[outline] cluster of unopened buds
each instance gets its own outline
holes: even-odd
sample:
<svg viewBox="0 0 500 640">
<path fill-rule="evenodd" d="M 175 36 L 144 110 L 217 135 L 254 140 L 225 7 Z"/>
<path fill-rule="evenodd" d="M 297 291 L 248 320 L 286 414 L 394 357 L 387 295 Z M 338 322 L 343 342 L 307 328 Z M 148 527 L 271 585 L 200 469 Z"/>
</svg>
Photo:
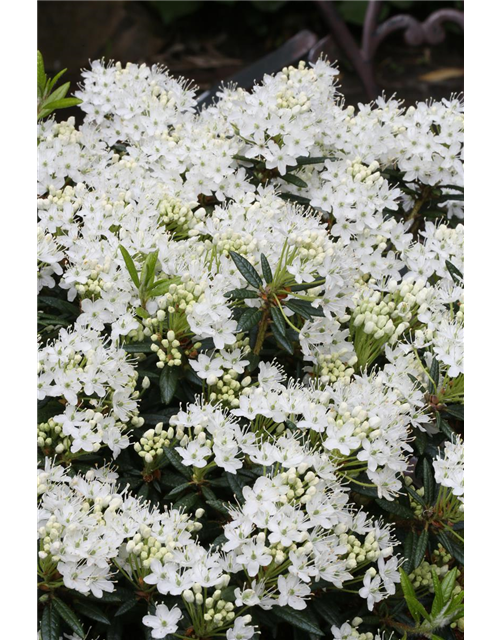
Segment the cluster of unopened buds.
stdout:
<svg viewBox="0 0 500 640">
<path fill-rule="evenodd" d="M 377 181 L 382 183 L 384 179 L 378 170 L 380 165 L 377 161 L 372 162 L 369 166 L 363 165 L 359 157 L 353 161 L 347 160 L 347 166 L 346 173 L 352 176 L 353 180 L 356 182 L 364 182 L 369 185 L 375 184 Z"/>
<path fill-rule="evenodd" d="M 333 635 L 333 640 L 374 640 L 375 636 L 370 632 L 360 632 L 357 628 L 363 623 L 363 619 L 360 617 L 355 617 L 350 623 L 346 622 L 340 627 L 332 626 L 331 631 Z"/>
<path fill-rule="evenodd" d="M 290 66 L 284 67 L 279 75 L 280 79 L 286 81 L 290 88 L 283 89 L 276 94 L 277 99 L 276 106 L 279 109 L 289 109 L 294 113 L 305 112 L 309 110 L 311 106 L 308 96 L 303 91 L 297 94 L 296 85 L 301 83 L 304 76 L 308 76 L 315 77 L 314 71 L 307 68 L 304 61 L 300 61 L 297 67 Z"/>
<path fill-rule="evenodd" d="M 39 447 L 47 454 L 53 452 L 60 455 L 69 451 L 73 440 L 69 436 L 65 436 L 63 432 L 62 425 L 54 420 L 54 418 L 49 418 L 47 422 L 39 423 L 37 429 L 37 442 Z"/>
<path fill-rule="evenodd" d="M 179 547 L 179 543 L 170 538 L 164 541 L 160 541 L 153 533 L 150 527 L 142 524 L 139 531 L 126 544 L 125 549 L 125 553 L 128 557 L 128 562 L 132 568 L 135 563 L 129 558 L 132 556 L 139 560 L 143 569 L 148 570 L 151 568 L 151 564 L 156 561 L 163 564 L 174 558 L 173 552 Z M 189 521 L 186 526 L 186 531 L 190 533 L 197 532 L 202 528 L 202 524 L 197 521 Z M 195 518 L 201 518 L 204 514 L 204 510 L 200 509 L 196 511 Z M 179 519 L 185 523 L 189 519 L 189 514 L 182 514 Z M 146 576 L 143 581 L 147 584 L 151 584 L 155 583 Z"/>
<path fill-rule="evenodd" d="M 373 532 L 369 532 L 363 542 L 353 535 L 341 534 L 339 537 L 340 544 L 347 546 L 347 569 L 352 570 L 366 562 L 373 562 L 377 560 L 381 554 L 381 550 Z M 388 548 L 384 553 L 392 552 L 392 548 Z"/>
<path fill-rule="evenodd" d="M 182 353 L 179 349 L 181 343 L 176 338 L 175 332 L 169 329 L 166 335 L 163 339 L 156 333 L 151 335 L 151 339 L 153 343 L 151 346 L 151 350 L 156 353 L 159 359 L 156 365 L 158 368 L 162 369 L 166 366 L 172 367 L 175 366 L 181 366 L 182 362 Z M 160 309 L 155 319 L 148 319 L 146 321 L 153 320 L 152 325 L 154 321 L 160 322 L 165 319 L 165 312 Z"/>
<path fill-rule="evenodd" d="M 226 256 L 229 256 L 230 252 L 233 251 L 239 254 L 247 257 L 250 262 L 254 263 L 255 259 L 254 255 L 257 247 L 257 241 L 255 237 L 250 234 L 242 233 L 232 229 L 225 229 L 223 232 L 215 233 L 211 239 L 219 254 Z"/>
<path fill-rule="evenodd" d="M 145 432 L 138 442 L 134 443 L 134 449 L 147 465 L 150 465 L 156 461 L 164 454 L 164 448 L 170 446 L 171 442 L 174 437 L 174 430 L 171 426 L 165 431 L 164 426 L 161 422 L 156 425 L 154 429 L 150 429 Z"/>
<path fill-rule="evenodd" d="M 317 363 L 314 367 L 306 368 L 307 371 L 311 372 L 314 377 L 319 378 L 322 384 L 332 384 L 337 381 L 348 383 L 354 373 L 354 369 L 352 365 L 357 361 L 356 355 L 346 363 L 341 360 L 343 354 L 334 352 L 330 354 L 317 354 L 316 359 Z"/>
<path fill-rule="evenodd" d="M 111 259 L 107 257 L 107 263 L 105 266 L 96 263 L 85 282 L 79 282 L 75 284 L 75 288 L 78 294 L 81 299 L 90 298 L 95 299 L 100 297 L 101 291 L 105 290 L 105 291 L 113 289 L 113 284 L 102 279 L 101 273 L 107 271 L 111 263 Z"/>
<path fill-rule="evenodd" d="M 198 206 L 198 202 L 193 202 L 183 203 L 180 199 L 166 195 L 159 203 L 160 222 L 167 230 L 171 232 L 174 238 L 183 238 L 198 235 L 198 231 L 195 226 L 205 218 L 206 212 L 204 208 L 199 208 L 195 211 L 192 211 Z"/>
<path fill-rule="evenodd" d="M 204 629 L 207 631 L 218 628 L 231 621 L 235 618 L 234 608 L 234 604 L 223 599 L 221 589 L 216 589 L 211 596 L 206 597 L 203 593 L 203 588 L 197 583 L 190 589 L 183 590 L 182 596 L 189 610 L 190 605 L 194 605 L 203 611 L 203 619 L 206 624 Z M 224 583 L 228 584 L 229 580 L 229 575 L 224 575 Z"/>
</svg>

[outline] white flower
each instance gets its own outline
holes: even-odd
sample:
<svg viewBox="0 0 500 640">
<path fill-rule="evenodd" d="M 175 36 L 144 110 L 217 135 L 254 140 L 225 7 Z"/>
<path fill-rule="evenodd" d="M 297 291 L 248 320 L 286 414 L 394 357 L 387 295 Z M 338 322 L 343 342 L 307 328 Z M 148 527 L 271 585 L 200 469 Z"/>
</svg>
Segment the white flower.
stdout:
<svg viewBox="0 0 500 640">
<path fill-rule="evenodd" d="M 147 615 L 142 618 L 142 621 L 144 625 L 151 628 L 152 630 L 151 634 L 153 638 L 163 638 L 169 634 L 174 633 L 178 627 L 178 621 L 182 618 L 182 614 L 179 608 L 175 605 L 171 610 L 165 605 L 161 604 L 156 606 L 155 615 Z"/>
</svg>

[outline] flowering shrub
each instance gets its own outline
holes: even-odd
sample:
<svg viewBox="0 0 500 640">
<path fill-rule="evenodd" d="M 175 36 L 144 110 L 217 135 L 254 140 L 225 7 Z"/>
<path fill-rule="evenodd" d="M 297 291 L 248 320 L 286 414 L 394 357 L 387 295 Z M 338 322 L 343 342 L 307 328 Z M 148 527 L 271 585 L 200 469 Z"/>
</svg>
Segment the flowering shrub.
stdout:
<svg viewBox="0 0 500 640">
<path fill-rule="evenodd" d="M 227 86 L 212 106 L 197 112 L 194 89 L 161 68 L 93 62 L 76 94 L 85 117 L 80 128 L 73 121 L 40 120 L 38 127 L 39 405 L 39 541 L 40 637 L 44 640 L 67 638 L 163 638 L 248 640 L 292 635 L 297 640 L 324 636 L 337 640 L 405 638 L 463 638 L 463 274 L 463 104 L 458 98 L 406 107 L 394 99 L 347 107 L 336 85 L 337 69 L 323 60 L 267 77 L 250 92 Z M 46 111 L 60 106 L 42 91 Z"/>
</svg>

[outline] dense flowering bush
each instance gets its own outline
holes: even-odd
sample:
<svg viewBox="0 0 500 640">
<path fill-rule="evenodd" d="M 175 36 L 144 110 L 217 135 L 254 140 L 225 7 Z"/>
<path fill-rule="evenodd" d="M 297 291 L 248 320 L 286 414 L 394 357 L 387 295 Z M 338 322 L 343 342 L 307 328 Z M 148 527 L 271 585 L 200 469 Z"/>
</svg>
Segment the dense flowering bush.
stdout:
<svg viewBox="0 0 500 640">
<path fill-rule="evenodd" d="M 277 638 L 363 640 L 407 638 L 463 638 L 463 277 L 463 105 L 459 98 L 404 107 L 398 100 L 381 98 L 370 105 L 346 106 L 335 82 L 336 68 L 322 60 L 268 76 L 250 91 L 227 86 L 212 106 L 198 111 L 194 90 L 159 67 L 93 62 L 76 94 L 84 114 L 83 125 L 47 118 L 38 124 L 39 406 L 39 541 L 40 637 L 44 640 L 82 637 L 127 640 L 133 638 Z M 42 115 L 59 105 L 49 98 Z"/>
</svg>

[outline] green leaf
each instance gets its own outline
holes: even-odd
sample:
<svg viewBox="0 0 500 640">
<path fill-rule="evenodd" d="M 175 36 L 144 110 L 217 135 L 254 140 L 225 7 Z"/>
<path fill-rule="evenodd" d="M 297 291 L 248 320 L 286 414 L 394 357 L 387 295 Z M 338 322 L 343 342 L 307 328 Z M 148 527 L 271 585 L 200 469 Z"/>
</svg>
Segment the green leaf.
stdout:
<svg viewBox="0 0 500 640">
<path fill-rule="evenodd" d="M 458 268 L 449 261 L 445 260 L 446 267 L 452 278 L 455 283 L 461 285 L 463 284 L 463 275 Z M 456 199 L 463 200 L 462 195 Z M 448 199 L 452 199 L 450 196 Z"/>
<path fill-rule="evenodd" d="M 101 610 L 98 606 L 94 604 L 87 601 L 79 601 L 75 606 L 76 609 L 85 616 L 95 621 L 100 622 L 107 625 L 111 624 L 108 618 Z"/>
<path fill-rule="evenodd" d="M 449 424 L 443 419 L 440 412 L 436 412 L 436 425 L 440 432 L 442 432 L 450 441 L 454 436 L 454 432 L 451 428 Z"/>
<path fill-rule="evenodd" d="M 411 615 L 418 624 L 420 621 L 420 613 L 415 603 L 418 603 L 414 589 L 408 576 L 404 571 L 404 570 L 400 568 L 401 586 L 403 591 L 404 597 Z"/>
<path fill-rule="evenodd" d="M 84 638 L 85 634 L 84 630 L 78 618 L 74 612 L 65 603 L 55 596 L 54 596 L 52 600 L 53 605 L 61 617 L 68 625 L 79 637 Z"/>
<path fill-rule="evenodd" d="M 410 519 L 413 520 L 415 516 L 411 509 L 395 501 L 390 501 L 383 499 L 377 498 L 376 502 L 382 509 L 399 517 L 406 520 Z"/>
<path fill-rule="evenodd" d="M 458 569 L 455 567 L 450 571 L 448 572 L 441 583 L 441 587 L 444 601 L 447 602 L 451 599 L 455 585 L 458 573 Z"/>
<path fill-rule="evenodd" d="M 155 272 L 158 256 L 159 251 L 157 250 L 147 255 L 142 268 L 141 274 L 140 285 L 149 289 L 152 284 L 154 278 Z"/>
<path fill-rule="evenodd" d="M 425 507 L 427 506 L 425 501 L 411 486 L 407 486 L 405 487 L 409 495 L 417 502 L 422 506 Z"/>
<path fill-rule="evenodd" d="M 410 531 L 406 536 L 404 543 L 404 554 L 405 560 L 403 564 L 403 568 L 406 573 L 411 573 L 415 566 L 414 559 L 413 548 L 414 550 L 414 537 L 415 535 L 413 531 Z"/>
<path fill-rule="evenodd" d="M 441 583 L 438 577 L 434 568 L 432 568 L 431 572 L 433 583 L 435 596 L 432 604 L 431 613 L 433 617 L 437 615 L 442 609 L 445 603 Z"/>
<path fill-rule="evenodd" d="M 324 163 L 325 160 L 335 160 L 335 157 L 331 156 L 324 156 L 322 157 L 301 157 L 297 158 L 297 165 L 302 166 L 307 165 Z"/>
<path fill-rule="evenodd" d="M 135 309 L 136 315 L 144 319 L 146 319 L 150 317 L 148 312 L 143 308 L 142 307 L 138 307 Z"/>
<path fill-rule="evenodd" d="M 295 175 L 291 173 L 288 173 L 280 177 L 283 179 L 283 180 L 300 188 L 307 188 L 308 186 L 306 182 L 302 179 Z"/>
<path fill-rule="evenodd" d="M 198 495 L 195 493 L 191 493 L 185 496 L 184 496 L 178 500 L 173 504 L 173 508 L 176 509 L 190 510 L 197 504 L 198 500 Z"/>
<path fill-rule="evenodd" d="M 286 193 L 279 193 L 278 195 L 284 200 L 298 203 L 299 204 L 307 206 L 310 205 L 310 199 L 300 196 L 294 194 L 288 193 L 284 192 Z"/>
<path fill-rule="evenodd" d="M 247 308 L 240 317 L 238 321 L 237 328 L 237 332 L 247 331 L 253 327 L 253 326 L 257 325 L 262 317 L 262 311 L 258 308 Z"/>
<path fill-rule="evenodd" d="M 171 279 L 162 279 L 156 281 L 148 291 L 149 297 L 156 297 L 161 296 L 167 293 L 172 283 Z"/>
<path fill-rule="evenodd" d="M 124 259 L 126 267 L 132 279 L 132 280 L 138 289 L 140 285 L 139 276 L 133 260 L 127 250 L 121 245 L 118 246 Z"/>
<path fill-rule="evenodd" d="M 160 392 L 162 401 L 167 405 L 172 401 L 177 387 L 180 371 L 180 367 L 176 366 L 169 367 L 171 366 L 165 365 L 161 372 L 159 380 Z"/>
<path fill-rule="evenodd" d="M 436 536 L 446 550 L 462 565 L 464 565 L 464 556 L 463 547 L 458 545 L 453 541 L 444 533 L 440 532 Z"/>
<path fill-rule="evenodd" d="M 64 313 L 68 313 L 76 318 L 80 313 L 79 308 L 75 305 L 63 299 L 47 296 L 39 296 L 38 301 L 44 304 L 54 308 Z"/>
<path fill-rule="evenodd" d="M 234 289 L 224 294 L 224 296 L 228 298 L 232 298 L 236 300 L 239 299 L 258 298 L 260 294 L 256 291 L 248 289 Z"/>
<path fill-rule="evenodd" d="M 312 601 L 312 605 L 316 612 L 327 622 L 329 626 L 335 625 L 340 627 L 342 624 L 342 619 L 336 606 L 333 601 L 335 597 L 329 599 L 328 595 L 320 595 L 319 597 L 315 597 Z"/>
<path fill-rule="evenodd" d="M 231 489 L 233 493 L 242 504 L 244 501 L 244 497 L 242 491 L 242 486 L 244 486 L 239 480 L 238 476 L 236 474 L 228 473 L 227 478 Z"/>
<path fill-rule="evenodd" d="M 192 469 L 187 467 L 183 464 L 182 459 L 178 453 L 173 449 L 166 447 L 163 450 L 165 455 L 168 459 L 171 464 L 181 475 L 190 480 L 192 480 L 193 473 Z"/>
<path fill-rule="evenodd" d="M 414 562 L 415 568 L 419 567 L 424 558 L 427 546 L 428 540 L 428 530 L 424 530 L 419 534 L 415 553 Z"/>
<path fill-rule="evenodd" d="M 185 490 L 192 487 L 192 485 L 189 481 L 188 483 L 184 483 L 176 487 L 169 492 L 165 497 L 166 498 L 172 498 L 181 493 Z"/>
<path fill-rule="evenodd" d="M 414 447 L 419 454 L 419 455 L 423 455 L 427 442 L 427 438 L 426 433 L 419 430 L 420 429 L 415 429 L 414 434 Z"/>
<path fill-rule="evenodd" d="M 423 479 L 425 495 L 426 500 L 427 504 L 433 504 L 434 496 L 435 482 L 433 468 L 428 458 L 424 458 L 422 463 L 423 475 Z"/>
<path fill-rule="evenodd" d="M 286 337 L 286 332 L 287 326 L 280 309 L 274 306 L 270 308 L 272 319 L 276 328 L 282 336 Z"/>
<path fill-rule="evenodd" d="M 124 350 L 128 353 L 151 353 L 151 349 L 152 341 L 145 341 L 143 342 L 131 343 L 122 345 Z"/>
<path fill-rule="evenodd" d="M 43 57 L 40 51 L 37 51 L 37 86 L 42 94 L 46 84 L 46 77 L 44 65 Z"/>
<path fill-rule="evenodd" d="M 121 616 L 135 607 L 137 603 L 137 600 L 134 596 L 127 601 L 124 602 L 117 610 L 114 614 L 115 617 Z"/>
<path fill-rule="evenodd" d="M 50 93 L 55 85 L 56 85 L 58 81 L 67 70 L 67 68 L 66 68 L 62 70 L 52 79 L 48 80 L 46 87 L 46 93 Z"/>
<path fill-rule="evenodd" d="M 260 288 L 262 284 L 262 280 L 260 276 L 253 266 L 244 257 L 233 251 L 230 251 L 230 254 L 237 268 L 247 282 L 256 288 Z"/>
<path fill-rule="evenodd" d="M 45 607 L 42 615 L 40 627 L 41 635 L 41 640 L 59 640 L 60 636 L 60 619 L 58 611 L 50 604 Z"/>
<path fill-rule="evenodd" d="M 64 99 L 70 86 L 70 82 L 67 82 L 53 92 L 44 102 L 44 107 L 50 106 L 55 103 Z"/>
<path fill-rule="evenodd" d="M 439 363 L 435 357 L 432 361 L 430 369 L 430 378 L 428 384 L 428 391 L 431 393 L 436 393 L 438 388 L 439 382 L 440 372 Z"/>
<path fill-rule="evenodd" d="M 324 317 L 324 310 L 320 307 L 314 307 L 311 302 L 303 300 L 297 299 L 287 300 L 287 306 L 303 317 L 307 319 L 311 317 Z"/>
<path fill-rule="evenodd" d="M 40 117 L 44 117 L 50 114 L 56 109 L 68 108 L 70 107 L 79 105 L 81 102 L 81 100 L 77 98 L 65 98 L 54 102 L 50 102 L 48 105 L 43 107 Z"/>
<path fill-rule="evenodd" d="M 268 284 L 272 283 L 273 277 L 272 271 L 271 269 L 268 261 L 265 255 L 261 253 L 261 261 L 262 271 L 265 279 Z"/>
<path fill-rule="evenodd" d="M 464 405 L 458 404 L 454 404 L 456 405 L 447 405 L 445 409 L 446 413 L 447 413 L 456 418 L 462 421 L 464 421 Z"/>
<path fill-rule="evenodd" d="M 275 339 L 278 346 L 291 355 L 294 355 L 294 348 L 293 344 L 287 336 L 282 334 L 277 328 L 276 324 L 271 324 L 271 329 Z"/>
<path fill-rule="evenodd" d="M 323 636 L 324 634 L 321 630 L 311 618 L 310 614 L 306 613 L 308 609 L 301 611 L 293 609 L 287 605 L 283 607 L 276 607 L 272 609 L 273 615 L 283 620 L 294 627 L 301 629 L 311 634 L 314 634 L 318 636 Z"/>
<path fill-rule="evenodd" d="M 110 626 L 107 630 L 106 640 L 122 640 L 123 620 L 119 618 L 114 617 Z"/>
<path fill-rule="evenodd" d="M 226 515 L 228 514 L 228 509 L 227 504 L 219 500 L 206 500 L 206 504 L 210 506 L 217 511 Z"/>
</svg>

